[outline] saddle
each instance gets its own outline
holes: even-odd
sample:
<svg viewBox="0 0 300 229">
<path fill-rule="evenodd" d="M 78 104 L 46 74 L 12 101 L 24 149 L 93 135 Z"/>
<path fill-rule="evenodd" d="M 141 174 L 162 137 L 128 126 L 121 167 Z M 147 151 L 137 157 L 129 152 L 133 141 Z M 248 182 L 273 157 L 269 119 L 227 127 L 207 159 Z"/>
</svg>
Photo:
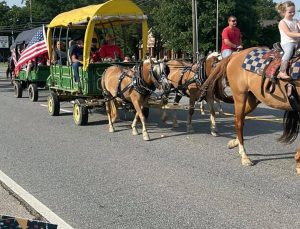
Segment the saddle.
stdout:
<svg viewBox="0 0 300 229">
<path fill-rule="evenodd" d="M 268 64 L 265 67 L 262 72 L 263 79 L 262 83 L 262 88 L 264 83 L 265 79 L 268 78 L 270 79 L 267 85 L 266 86 L 266 90 L 271 94 L 275 91 L 275 87 L 278 80 L 277 76 L 282 62 L 282 57 L 284 53 L 284 52 L 279 42 L 273 44 L 273 49 L 269 51 L 262 56 L 263 59 L 266 59 Z M 300 50 L 297 50 L 294 54 L 292 58 L 290 60 L 288 64 L 288 72 L 290 72 L 292 64 L 299 60 L 300 58 Z M 264 92 L 263 88 L 261 91 L 264 96 Z"/>
</svg>

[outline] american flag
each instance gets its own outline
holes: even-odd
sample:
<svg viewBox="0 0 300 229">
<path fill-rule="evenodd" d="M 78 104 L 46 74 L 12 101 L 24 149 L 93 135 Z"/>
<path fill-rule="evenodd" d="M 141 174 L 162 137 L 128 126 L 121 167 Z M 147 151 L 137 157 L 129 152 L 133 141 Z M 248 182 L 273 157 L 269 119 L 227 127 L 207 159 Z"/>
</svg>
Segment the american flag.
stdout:
<svg viewBox="0 0 300 229">
<path fill-rule="evenodd" d="M 41 28 L 41 29 L 37 31 L 37 32 L 33 37 L 26 48 L 25 49 L 21 54 L 21 55 L 16 65 L 15 69 L 15 73 L 17 76 L 19 72 L 23 65 L 27 63 L 28 61 L 33 59 L 45 53 L 47 53 L 47 47 L 45 39 L 44 27 Z"/>
<path fill-rule="evenodd" d="M 16 50 L 14 47 L 11 51 L 11 57 L 14 64 L 15 67 L 17 63 Z"/>
</svg>

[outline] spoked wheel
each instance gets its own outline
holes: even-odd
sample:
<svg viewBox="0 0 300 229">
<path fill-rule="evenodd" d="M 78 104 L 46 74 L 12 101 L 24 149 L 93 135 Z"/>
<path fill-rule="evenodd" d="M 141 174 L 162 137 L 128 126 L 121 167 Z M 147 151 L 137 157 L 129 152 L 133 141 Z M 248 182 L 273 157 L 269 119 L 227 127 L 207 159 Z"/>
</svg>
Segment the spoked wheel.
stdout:
<svg viewBox="0 0 300 229">
<path fill-rule="evenodd" d="M 60 104 L 57 94 L 55 92 L 51 91 L 49 96 L 48 97 L 47 101 L 48 107 L 48 113 L 52 116 L 58 116 L 60 111 Z"/>
<path fill-rule="evenodd" d="M 73 106 L 73 117 L 75 124 L 80 126 L 82 125 L 86 125 L 88 122 L 88 109 L 85 105 L 86 103 L 84 99 L 78 98 L 80 99 L 76 99 Z"/>
<path fill-rule="evenodd" d="M 22 96 L 22 87 L 20 82 L 16 81 L 13 82 L 14 86 L 15 96 L 17 98 L 21 98 Z"/>
<path fill-rule="evenodd" d="M 38 92 L 37 85 L 35 84 L 30 84 L 28 88 L 28 92 L 29 98 L 32 102 L 34 102 L 38 100 Z"/>
</svg>

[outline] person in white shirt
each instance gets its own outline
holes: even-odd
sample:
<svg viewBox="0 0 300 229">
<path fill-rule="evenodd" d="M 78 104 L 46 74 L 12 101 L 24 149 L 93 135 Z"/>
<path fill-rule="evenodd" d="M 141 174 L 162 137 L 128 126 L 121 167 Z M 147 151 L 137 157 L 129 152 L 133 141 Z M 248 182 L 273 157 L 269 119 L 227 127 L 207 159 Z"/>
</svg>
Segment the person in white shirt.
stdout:
<svg viewBox="0 0 300 229">
<path fill-rule="evenodd" d="M 287 74 L 287 71 L 288 63 L 293 54 L 294 54 L 295 50 L 299 48 L 300 36 L 300 24 L 298 20 L 293 18 L 295 14 L 295 4 L 291 1 L 287 1 L 283 2 L 276 5 L 276 9 L 278 12 L 283 18 L 279 23 L 278 27 L 281 37 L 281 45 L 284 52 L 284 54 L 282 58 L 282 62 L 278 76 L 278 78 L 284 79 L 288 79 L 292 78 Z"/>
</svg>

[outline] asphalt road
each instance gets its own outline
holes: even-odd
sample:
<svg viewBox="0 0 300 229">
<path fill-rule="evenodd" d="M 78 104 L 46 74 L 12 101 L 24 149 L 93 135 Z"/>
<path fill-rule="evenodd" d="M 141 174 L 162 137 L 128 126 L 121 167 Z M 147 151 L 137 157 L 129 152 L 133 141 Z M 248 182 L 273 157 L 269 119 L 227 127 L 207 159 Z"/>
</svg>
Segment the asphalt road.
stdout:
<svg viewBox="0 0 300 229">
<path fill-rule="evenodd" d="M 148 125 L 151 141 L 144 142 L 141 135 L 132 137 L 130 129 L 131 114 L 122 112 L 120 122 L 116 123 L 116 133 L 108 133 L 107 119 L 105 113 L 99 110 L 89 114 L 89 125 L 81 127 L 75 125 L 71 113 L 62 111 L 59 117 L 50 117 L 45 108 L 48 91 L 41 91 L 39 102 L 31 103 L 24 91 L 24 98 L 16 99 L 8 81 L 0 80 L 0 103 L 1 107 L 0 126 L 0 158 L 1 170 L 67 222 L 75 228 L 235 228 L 300 228 L 300 176 L 295 174 L 295 163 L 293 158 L 297 143 L 290 145 L 283 145 L 275 141 L 282 133 L 281 124 L 274 119 L 282 117 L 283 112 L 260 106 L 253 114 L 256 118 L 245 123 L 245 148 L 256 166 L 246 167 L 241 165 L 237 149 L 229 150 L 226 145 L 235 135 L 232 116 L 218 117 L 217 123 L 220 136 L 215 138 L 209 134 L 209 116 L 197 113 L 194 118 L 195 134 L 186 134 L 185 129 L 186 111 L 179 112 L 179 128 L 174 131 L 170 122 L 165 125 L 160 121 L 160 110 L 151 110 Z M 65 111 L 73 109 L 71 104 L 65 103 L 60 105 Z M 225 112 L 232 113 L 233 109 L 232 105 L 223 105 Z"/>
</svg>

